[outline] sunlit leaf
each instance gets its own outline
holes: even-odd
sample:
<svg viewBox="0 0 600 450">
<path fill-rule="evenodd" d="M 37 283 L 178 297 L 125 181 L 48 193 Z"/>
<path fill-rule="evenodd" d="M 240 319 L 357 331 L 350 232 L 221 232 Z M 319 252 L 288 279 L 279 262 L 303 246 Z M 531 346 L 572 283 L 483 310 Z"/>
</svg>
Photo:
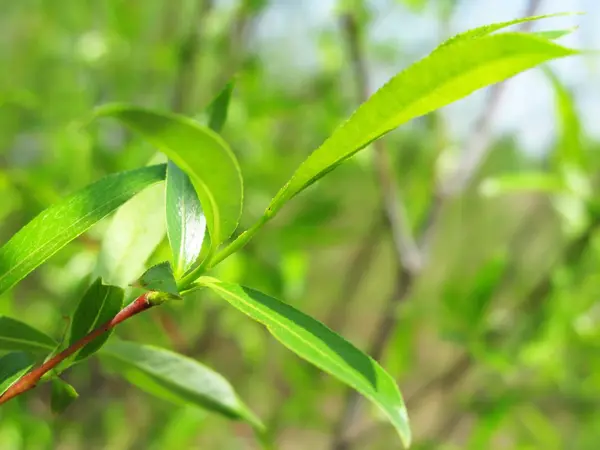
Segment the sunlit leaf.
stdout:
<svg viewBox="0 0 600 450">
<path fill-rule="evenodd" d="M 72 385 L 57 377 L 51 380 L 51 408 L 53 413 L 58 414 L 63 412 L 80 396 Z"/>
<path fill-rule="evenodd" d="M 502 33 L 464 40 L 440 47 L 427 57 L 409 67 L 395 76 L 372 96 L 316 150 L 302 163 L 293 176 L 272 201 L 267 215 L 273 214 L 288 200 L 373 141 L 407 121 L 449 104 L 481 88 L 508 78 L 543 62 L 577 53 L 573 50 L 558 45 L 545 39 L 521 33 Z"/>
<path fill-rule="evenodd" d="M 171 246 L 174 263 L 174 272 L 177 280 L 197 262 L 200 256 L 204 240 L 206 228 L 206 219 L 196 192 L 193 185 L 188 176 L 171 161 L 169 161 L 167 173 L 166 194 L 166 212 L 169 242 Z M 214 131 L 219 132 L 224 125 L 227 117 L 228 109 L 235 81 L 231 80 L 224 88 L 212 101 L 204 113 L 207 117 L 208 126 Z"/>
<path fill-rule="evenodd" d="M 167 232 L 173 256 L 175 277 L 180 278 L 196 262 L 201 252 L 206 228 L 206 219 L 196 192 L 188 176 L 172 162 L 169 160 L 167 172 L 166 197 L 166 210 Z"/>
<path fill-rule="evenodd" d="M 20 350 L 34 352 L 45 352 L 52 351 L 57 343 L 50 337 L 38 330 L 20 321 L 4 316 L 0 316 L 0 349 L 11 351 Z"/>
<path fill-rule="evenodd" d="M 109 176 L 95 183 L 51 206 L 36 217 L 11 238 L 0 250 L 0 293 L 4 292 L 22 279 L 51 256 L 67 244 L 149 185 L 163 180 L 165 176 L 165 165 L 157 165 L 115 174 Z"/>
<path fill-rule="evenodd" d="M 570 12 L 568 13 L 559 13 L 543 15 L 532 16 L 491 24 L 489 24 L 471 29 L 460 33 L 450 38 L 440 45 L 441 47 L 467 40 L 480 38 L 505 28 L 515 25 L 538 20 L 542 19 L 579 14 Z M 550 36 L 543 36 L 550 39 Z"/>
<path fill-rule="evenodd" d="M 116 339 L 112 339 L 99 351 L 103 358 L 109 358 L 117 362 L 116 369 L 120 375 L 139 388 L 155 396 L 180 404 L 194 404 L 202 408 L 219 413 L 231 419 L 246 421 L 259 430 L 263 427 L 260 421 L 242 402 L 226 379 L 209 368 L 192 359 L 165 349 Z"/>
<path fill-rule="evenodd" d="M 187 118 L 171 114 L 155 112 L 132 106 L 122 105 L 108 105 L 97 110 L 97 116 L 109 116 L 117 119 L 138 132 L 148 141 L 164 153 L 181 169 L 189 176 L 195 188 L 204 210 L 212 244 L 215 248 L 235 231 L 241 214 L 242 198 L 242 182 L 241 173 L 236 159 L 229 147 L 216 133 Z"/>
<path fill-rule="evenodd" d="M 104 284 L 100 278 L 95 280 L 82 297 L 72 318 L 69 335 L 68 344 L 72 345 L 92 331 L 113 318 L 123 308 L 124 290 L 118 287 Z M 72 357 L 72 361 L 79 361 L 89 356 L 98 350 L 107 340 L 111 334 L 112 330 L 105 333 L 85 346 Z"/>
<path fill-rule="evenodd" d="M 284 345 L 303 358 L 357 390 L 379 407 L 396 429 L 405 445 L 409 445 L 411 436 L 407 414 L 401 394 L 393 378 L 375 361 L 321 323 L 285 303 L 257 291 L 236 284 L 223 282 L 213 278 L 201 277 L 198 283 L 209 288 L 232 305 L 250 317 L 266 326 L 270 333 Z"/>
</svg>

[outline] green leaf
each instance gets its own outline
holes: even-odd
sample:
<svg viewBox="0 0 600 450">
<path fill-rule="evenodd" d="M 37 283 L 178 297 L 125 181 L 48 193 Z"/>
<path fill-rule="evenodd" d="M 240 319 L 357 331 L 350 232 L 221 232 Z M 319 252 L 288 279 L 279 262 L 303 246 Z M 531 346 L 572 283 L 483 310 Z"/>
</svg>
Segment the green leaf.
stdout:
<svg viewBox="0 0 600 450">
<path fill-rule="evenodd" d="M 52 351 L 57 344 L 52 338 L 38 330 L 20 321 L 4 316 L 0 316 L 0 350 L 7 350 L 11 351 L 20 350 L 34 352 L 43 352 Z"/>
<path fill-rule="evenodd" d="M 179 279 L 188 270 L 194 265 L 200 255 L 205 234 L 206 226 L 206 219 L 196 192 L 188 176 L 172 162 L 169 160 L 167 172 L 166 195 L 166 212 L 167 232 L 173 256 L 175 277 Z"/>
<path fill-rule="evenodd" d="M 190 179 L 175 163 L 169 161 L 167 172 L 166 203 L 167 230 L 174 261 L 174 273 L 178 280 L 199 260 L 206 231 L 206 218 L 196 192 Z M 231 80 L 209 105 L 205 113 L 207 117 L 208 125 L 213 131 L 218 132 L 222 129 L 226 120 L 229 104 L 234 86 L 234 80 Z"/>
<path fill-rule="evenodd" d="M 97 109 L 97 116 L 109 116 L 117 119 L 143 135 L 145 139 L 164 153 L 189 176 L 199 197 L 205 214 L 213 248 L 215 248 L 232 234 L 237 227 L 242 207 L 242 181 L 240 169 L 236 159 L 229 147 L 221 137 L 209 129 L 198 124 L 192 120 L 177 115 L 155 112 L 132 106 L 122 105 L 109 105 Z"/>
<path fill-rule="evenodd" d="M 32 368 L 34 362 L 31 357 L 31 356 L 23 352 L 12 352 L 0 357 L 0 396 L 18 379 Z"/>
<path fill-rule="evenodd" d="M 36 217 L 12 237 L 0 250 L 0 294 L 14 285 L 67 244 L 149 185 L 162 180 L 165 176 L 165 165 L 157 165 L 111 175 L 95 183 L 51 206 Z"/>
<path fill-rule="evenodd" d="M 207 109 L 207 113 L 209 117 L 208 122 L 208 127 L 218 133 L 221 131 L 227 118 L 228 110 L 229 106 L 235 83 L 235 80 L 231 80 L 226 85 L 210 104 Z"/>
<path fill-rule="evenodd" d="M 573 27 L 568 29 L 540 31 L 532 32 L 532 34 L 551 40 L 555 40 L 563 37 L 570 34 L 578 29 L 578 27 Z"/>
<path fill-rule="evenodd" d="M 117 286 L 125 287 L 138 278 L 146 267 L 146 262 L 160 243 L 164 238 L 166 231 L 164 216 L 164 207 L 165 201 L 164 186 L 158 185 L 145 190 L 120 208 L 112 218 L 104 236 L 94 276 L 102 277 L 106 283 Z"/>
<path fill-rule="evenodd" d="M 102 348 L 100 353 L 103 358 L 107 357 L 117 363 L 116 368 L 120 375 L 141 389 L 160 398 L 179 404 L 193 404 L 235 420 L 244 420 L 257 429 L 261 429 L 262 425 L 260 421 L 242 402 L 226 379 L 209 368 L 196 361 L 179 354 L 161 348 L 113 339 Z"/>
<path fill-rule="evenodd" d="M 69 334 L 68 344 L 72 345 L 95 329 L 114 318 L 123 307 L 124 295 L 124 290 L 118 287 L 104 284 L 101 278 L 97 278 L 91 285 L 81 299 L 72 319 Z M 111 335 L 112 329 L 92 341 L 76 353 L 70 360 L 74 362 L 83 360 L 100 349 Z"/>
<path fill-rule="evenodd" d="M 564 191 L 566 186 L 558 175 L 552 173 L 536 172 L 525 172 L 523 173 L 516 173 L 506 174 L 488 178 L 483 181 L 479 189 L 482 194 L 489 197 L 504 195 L 517 192 L 538 192 L 555 193 Z"/>
<path fill-rule="evenodd" d="M 357 390 L 380 408 L 398 432 L 405 446 L 409 446 L 411 436 L 406 409 L 400 392 L 393 378 L 375 361 L 321 323 L 285 303 L 257 291 L 236 284 L 223 282 L 210 277 L 201 277 L 198 281 L 199 285 L 206 286 L 239 310 L 267 327 L 271 334 L 284 345 L 303 358 Z"/>
<path fill-rule="evenodd" d="M 582 143 L 582 135 L 581 124 L 572 93 L 571 93 L 551 70 L 546 68 L 545 73 L 550 80 L 554 91 L 557 116 L 559 127 L 559 141 L 556 152 L 553 157 L 554 161 L 554 166 L 559 169 L 566 167 L 569 168 L 575 167 L 585 169 L 587 165 L 586 157 Z"/>
<path fill-rule="evenodd" d="M 440 47 L 427 57 L 409 67 L 395 76 L 357 109 L 350 119 L 337 128 L 329 138 L 301 164 L 291 179 L 279 192 L 272 202 L 265 215 L 270 216 L 287 201 L 373 141 L 402 124 L 462 98 L 478 89 L 506 79 L 543 62 L 577 53 L 572 50 L 535 36 L 519 33 L 504 33 L 460 41 Z"/>
<path fill-rule="evenodd" d="M 136 284 L 147 290 L 161 292 L 169 294 L 175 297 L 180 298 L 179 292 L 177 288 L 177 284 L 171 266 L 167 261 L 156 265 L 148 269 L 139 279 Z"/>
<path fill-rule="evenodd" d="M 54 414 L 59 414 L 65 411 L 79 396 L 74 387 L 68 383 L 57 377 L 51 380 L 51 409 Z"/>
<path fill-rule="evenodd" d="M 576 15 L 581 13 L 566 12 L 568 13 L 559 13 L 543 15 L 532 16 L 510 20 L 510 21 L 499 22 L 478 27 L 460 33 L 450 38 L 441 44 L 439 48 L 467 40 L 480 38 L 488 35 L 496 31 L 515 25 L 538 20 L 543 19 L 563 16 Z"/>
</svg>

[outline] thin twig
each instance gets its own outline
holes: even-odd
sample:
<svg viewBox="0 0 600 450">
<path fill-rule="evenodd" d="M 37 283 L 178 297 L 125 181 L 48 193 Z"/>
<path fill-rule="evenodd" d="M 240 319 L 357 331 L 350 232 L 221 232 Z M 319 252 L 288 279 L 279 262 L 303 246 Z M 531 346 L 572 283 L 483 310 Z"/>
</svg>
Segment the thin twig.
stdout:
<svg viewBox="0 0 600 450">
<path fill-rule="evenodd" d="M 420 274 L 430 251 L 431 236 L 438 225 L 440 213 L 448 199 L 463 192 L 477 172 L 488 151 L 491 134 L 491 125 L 502 96 L 505 82 L 492 87 L 488 97 L 488 103 L 476 123 L 476 129 L 467 145 L 458 169 L 450 178 L 450 182 L 441 183 L 435 193 L 419 236 L 419 247 L 415 243 L 409 230 L 401 201 L 398 197 L 396 185 L 381 175 L 386 161 L 379 162 L 378 168 L 384 199 L 389 220 L 393 232 L 396 249 L 400 251 L 400 265 L 396 287 L 393 294 L 387 301 L 375 331 L 370 348 L 370 353 L 376 360 L 380 359 L 396 327 L 399 306 L 410 297 L 415 280 Z M 358 25 L 353 15 L 344 15 L 343 26 L 360 92 L 365 97 L 368 88 L 367 69 L 361 46 Z M 348 450 L 352 444 L 345 434 L 352 424 L 360 406 L 360 396 L 354 391 L 349 391 L 344 401 L 342 413 L 333 430 L 331 450 Z M 542 0 L 528 0 L 525 16 L 534 15 Z M 530 29 L 531 23 L 527 22 L 521 25 L 522 32 Z M 376 154 L 381 155 L 385 153 L 376 149 Z M 408 245 L 402 249 L 402 244 Z"/>
<path fill-rule="evenodd" d="M 31 370 L 10 386 L 0 397 L 0 405 L 36 387 L 41 378 L 56 367 L 63 361 L 88 344 L 126 320 L 140 313 L 149 309 L 158 303 L 152 302 L 152 297 L 150 293 L 144 293 L 124 308 L 112 319 L 108 321 L 62 351 L 49 359 L 36 368 Z"/>
<path fill-rule="evenodd" d="M 347 322 L 351 309 L 350 304 L 371 263 L 378 243 L 381 239 L 381 232 L 384 222 L 378 215 L 372 222 L 365 234 L 365 238 L 359 247 L 352 256 L 348 265 L 349 269 L 345 273 L 338 297 L 334 300 L 324 321 L 331 329 L 341 332 Z"/>
<path fill-rule="evenodd" d="M 201 36 L 203 19 L 206 18 L 213 6 L 213 0 L 204 0 L 196 9 L 196 14 L 191 24 L 191 28 L 180 46 L 179 51 L 176 76 L 172 107 L 175 112 L 184 113 L 188 113 L 191 105 L 189 100 L 193 99 L 193 95 L 196 85 L 197 70 L 196 65 L 197 58 L 201 49 Z"/>
<path fill-rule="evenodd" d="M 404 267 L 407 271 L 416 273 L 420 268 L 420 257 L 418 248 L 412 234 L 403 201 L 399 194 L 399 188 L 389 160 L 389 156 L 382 140 L 377 140 L 374 144 L 374 161 L 385 213 L 386 220 L 391 231 L 397 259 L 400 266 Z M 341 16 L 342 26 L 345 34 L 354 74 L 357 93 L 360 102 L 366 101 L 369 95 L 368 88 L 369 83 L 366 63 L 362 46 L 361 30 L 354 15 L 348 13 Z"/>
</svg>

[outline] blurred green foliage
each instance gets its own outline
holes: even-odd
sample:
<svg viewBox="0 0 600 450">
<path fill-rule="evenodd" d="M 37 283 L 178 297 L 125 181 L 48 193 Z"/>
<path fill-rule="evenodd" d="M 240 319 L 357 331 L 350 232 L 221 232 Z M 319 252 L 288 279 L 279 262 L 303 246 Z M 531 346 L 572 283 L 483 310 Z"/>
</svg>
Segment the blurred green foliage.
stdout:
<svg viewBox="0 0 600 450">
<path fill-rule="evenodd" d="M 509 134 L 490 142 L 490 153 L 471 187 L 442 210 L 429 261 L 408 301 L 402 305 L 399 325 L 380 363 L 398 379 L 407 400 L 417 449 L 596 449 L 600 438 L 600 339 L 599 216 L 595 194 L 598 144 L 584 134 L 571 93 L 552 73 L 546 87 L 555 91 L 558 135 L 544 158 L 531 158 Z M 146 0 L 141 1 L 19 0 L 0 4 L 0 51 L 5 69 L 0 74 L 0 242 L 4 242 L 40 211 L 61 198 L 110 173 L 147 165 L 155 150 L 113 122 L 87 122 L 93 107 L 114 100 L 200 116 L 210 100 L 236 74 L 236 86 L 223 134 L 240 161 L 245 189 L 242 229 L 253 223 L 296 167 L 356 107 L 355 88 L 343 35 L 334 25 L 312 37 L 317 44 L 313 68 L 302 71 L 287 66 L 302 56 L 293 50 L 266 57 L 255 34 L 275 1 Z M 362 154 L 340 166 L 292 202 L 246 248 L 218 267 L 220 278 L 247 285 L 284 300 L 330 325 L 361 348 L 366 348 L 385 303 L 395 285 L 396 266 L 390 234 L 381 225 L 381 201 L 370 157 Z M 205 291 L 188 302 L 173 302 L 124 324 L 115 333 L 122 338 L 181 352 L 205 363 L 225 376 L 248 405 L 267 423 L 282 449 L 328 448 L 332 427 L 340 413 L 344 389 L 338 381 L 325 377 L 275 342 L 262 328 Z M 78 389 L 79 398 L 60 415 L 52 413 L 49 384 L 0 407 L 0 449 L 256 449 L 251 428 L 188 406 L 166 402 L 132 388 L 90 360 L 65 373 L 63 378 Z M 104 237 L 125 226 L 138 198 L 58 253 L 14 289 L 0 296 L 0 314 L 15 317 L 57 338 L 65 335 L 68 318 L 106 258 L 123 258 L 123 270 L 112 276 L 132 278 L 142 269 L 129 266 L 130 255 Z M 454 159 L 453 147 L 465 145 L 454 137 L 441 112 L 418 119 L 385 138 L 413 230 L 423 222 L 445 161 Z M 398 444 L 396 435 L 367 409 L 356 422 L 357 448 L 388 449 Z M 134 223 L 131 252 L 149 257 L 148 265 L 167 259 L 168 244 L 164 229 Z M 389 6 L 417 15 L 434 2 L 442 31 L 447 29 L 454 1 L 404 1 Z M 405 49 L 367 40 L 365 50 L 378 64 L 407 64 Z M 367 31 L 376 8 L 369 2 L 341 2 L 336 13 L 351 11 Z M 351 293 L 345 287 L 355 258 L 364 260 Z M 146 191 L 149 214 L 164 200 Z"/>
</svg>

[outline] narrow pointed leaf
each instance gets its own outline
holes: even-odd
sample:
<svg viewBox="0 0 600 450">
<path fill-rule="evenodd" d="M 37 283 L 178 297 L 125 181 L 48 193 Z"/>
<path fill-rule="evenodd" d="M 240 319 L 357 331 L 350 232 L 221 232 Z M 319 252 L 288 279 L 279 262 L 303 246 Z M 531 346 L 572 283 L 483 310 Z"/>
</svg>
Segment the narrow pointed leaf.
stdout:
<svg viewBox="0 0 600 450">
<path fill-rule="evenodd" d="M 175 297 L 180 297 L 175 278 L 169 262 L 162 262 L 148 269 L 135 284 L 147 290 L 156 291 L 169 294 Z"/>
<path fill-rule="evenodd" d="M 149 142 L 154 145 L 161 151 L 189 176 L 196 190 L 206 217 L 207 225 L 211 238 L 211 243 L 214 249 L 235 231 L 241 214 L 242 200 L 242 184 L 241 173 L 236 159 L 229 147 L 221 137 L 209 129 L 198 124 L 192 120 L 177 115 L 155 112 L 132 106 L 122 105 L 108 105 L 97 110 L 97 115 L 116 118 L 132 129 L 138 132 Z"/>
<path fill-rule="evenodd" d="M 165 178 L 165 165 L 157 165 L 111 175 L 66 198 L 45 210 L 14 235 L 0 250 L 0 294 L 14 285 L 63 247 L 145 188 Z"/>
<path fill-rule="evenodd" d="M 556 168 L 575 167 L 586 169 L 587 163 L 582 141 L 582 133 L 580 120 L 577 111 L 573 95 L 567 88 L 551 70 L 546 69 L 545 72 L 551 82 L 554 91 L 558 125 L 559 131 L 558 135 L 559 139 L 557 149 L 553 159 Z"/>
<path fill-rule="evenodd" d="M 171 161 L 169 161 L 167 172 L 166 195 L 166 212 L 167 232 L 173 256 L 175 276 L 179 279 L 186 271 L 192 267 L 197 260 L 201 252 L 206 229 L 206 219 L 196 192 L 188 176 Z"/>
<path fill-rule="evenodd" d="M 459 33 L 442 43 L 439 48 L 466 40 L 480 38 L 510 26 L 543 19 L 580 14 L 578 13 L 566 12 L 568 13 L 559 13 L 543 15 L 532 16 L 510 20 L 510 21 L 499 22 L 478 27 Z M 551 37 L 547 36 L 545 37 L 549 38 Z"/>
<path fill-rule="evenodd" d="M 293 176 L 272 201 L 267 215 L 272 215 L 288 200 L 373 141 L 402 124 L 416 117 L 421 116 L 466 96 L 476 90 L 503 80 L 546 61 L 575 54 L 575 50 L 569 49 L 542 38 L 520 33 L 502 33 L 464 40 L 438 48 L 430 55 L 399 73 L 373 95 L 315 151 L 302 163 Z"/>
<path fill-rule="evenodd" d="M 79 395 L 73 386 L 61 379 L 57 377 L 51 380 L 51 409 L 54 414 L 59 414 L 65 411 L 79 396 Z"/>
<path fill-rule="evenodd" d="M 124 295 L 124 290 L 118 287 L 104 284 L 101 278 L 97 278 L 84 294 L 72 318 L 69 334 L 68 344 L 71 345 L 105 323 L 112 319 L 123 307 Z M 73 362 L 80 361 L 99 350 L 111 335 L 112 330 L 100 336 L 85 346 L 74 355 L 71 359 Z"/>
<path fill-rule="evenodd" d="M 44 333 L 20 321 L 4 316 L 0 316 L 0 350 L 6 350 L 11 351 L 20 350 L 32 352 L 48 352 L 53 350 L 57 343 L 50 337 Z"/>
<path fill-rule="evenodd" d="M 285 303 L 259 292 L 236 284 L 223 282 L 210 277 L 201 277 L 198 282 L 209 288 L 232 305 L 250 317 L 266 326 L 270 333 L 284 345 L 303 358 L 347 384 L 365 396 L 380 408 L 398 432 L 405 446 L 409 445 L 411 436 L 406 409 L 400 392 L 393 378 L 375 361 L 321 323 Z"/>
<path fill-rule="evenodd" d="M 221 131 L 226 121 L 230 102 L 234 87 L 234 80 L 230 80 L 226 85 L 210 104 L 207 109 L 208 118 L 208 124 L 209 128 L 217 132 Z"/>
<path fill-rule="evenodd" d="M 193 404 L 235 420 L 244 420 L 258 429 L 262 428 L 260 421 L 242 402 L 226 379 L 211 369 L 185 356 L 160 348 L 116 339 L 112 339 L 99 351 L 103 359 L 108 358 L 114 362 L 117 372 L 130 382 L 145 391 L 160 398 L 180 404 Z"/>
<path fill-rule="evenodd" d="M 570 34 L 578 29 L 578 27 L 573 27 L 568 29 L 552 30 L 540 31 L 532 32 L 532 34 L 551 40 L 556 40 Z"/>
<path fill-rule="evenodd" d="M 0 357 L 0 395 L 2 395 L 9 387 L 32 367 L 34 362 L 29 354 L 22 352 L 12 352 Z"/>
</svg>

